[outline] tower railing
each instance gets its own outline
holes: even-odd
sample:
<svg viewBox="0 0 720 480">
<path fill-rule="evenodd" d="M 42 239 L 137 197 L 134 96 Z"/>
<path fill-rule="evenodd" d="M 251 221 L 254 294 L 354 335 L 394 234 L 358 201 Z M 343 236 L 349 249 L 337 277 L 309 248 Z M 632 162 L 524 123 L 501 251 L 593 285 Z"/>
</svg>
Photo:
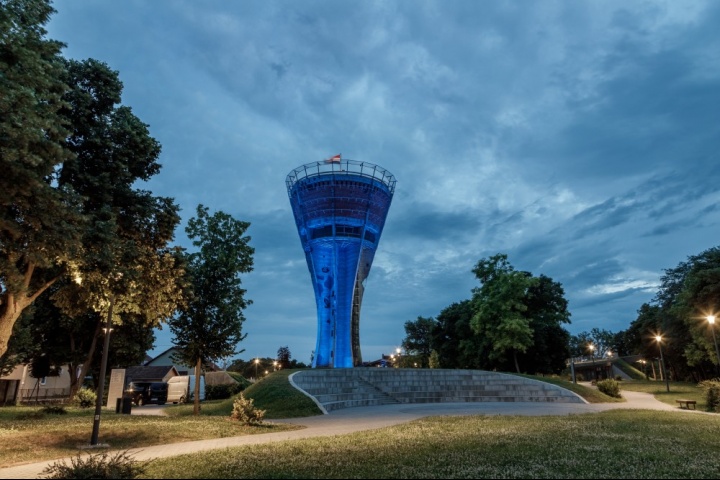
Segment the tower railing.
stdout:
<svg viewBox="0 0 720 480">
<path fill-rule="evenodd" d="M 311 177 L 328 174 L 328 173 L 340 175 L 356 175 L 380 181 L 387 186 L 392 195 L 396 184 L 396 178 L 387 170 L 377 165 L 371 163 L 348 159 L 338 161 L 319 161 L 306 164 L 296 168 L 287 175 L 286 182 L 289 196 L 292 196 L 292 187 L 299 181 Z"/>
</svg>

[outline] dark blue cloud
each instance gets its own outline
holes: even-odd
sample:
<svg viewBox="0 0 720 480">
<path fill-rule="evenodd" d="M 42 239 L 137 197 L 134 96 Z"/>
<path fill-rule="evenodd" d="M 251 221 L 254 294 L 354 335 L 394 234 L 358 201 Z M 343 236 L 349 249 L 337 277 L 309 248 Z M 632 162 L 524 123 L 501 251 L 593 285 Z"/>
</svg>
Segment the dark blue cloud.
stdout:
<svg viewBox="0 0 720 480">
<path fill-rule="evenodd" d="M 99 58 L 118 70 L 126 88 L 123 97 L 163 145 L 162 172 L 146 186 L 155 193 L 177 198 L 185 223 L 199 203 L 252 223 L 248 232 L 256 249 L 255 270 L 243 280 L 253 304 L 247 311 L 245 357 L 274 355 L 280 345 L 289 345 L 295 356 L 308 360 L 316 334 L 312 287 L 285 190 L 284 177 L 293 167 L 341 152 L 343 156 L 378 163 L 397 176 L 398 185 L 365 294 L 361 336 L 366 359 L 391 350 L 402 341 L 404 322 L 421 316 L 434 316 L 451 303 L 466 299 L 477 284 L 470 270 L 480 258 L 506 252 L 515 268 L 549 276 L 563 284 L 572 314 L 571 332 L 595 328 L 625 329 L 642 303 L 650 300 L 661 271 L 717 243 L 720 133 L 719 4 L 714 2 L 632 4 L 623 1 L 534 3 L 403 1 L 391 2 L 124 2 L 60 3 L 48 29 L 51 37 L 67 43 L 66 56 Z M 188 246 L 181 229 L 176 242 Z"/>
</svg>

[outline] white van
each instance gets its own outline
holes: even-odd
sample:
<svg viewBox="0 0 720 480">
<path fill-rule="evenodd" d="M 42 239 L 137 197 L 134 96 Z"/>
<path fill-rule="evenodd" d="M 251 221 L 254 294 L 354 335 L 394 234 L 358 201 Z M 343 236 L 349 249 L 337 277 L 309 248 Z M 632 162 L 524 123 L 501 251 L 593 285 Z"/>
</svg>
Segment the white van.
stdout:
<svg viewBox="0 0 720 480">
<path fill-rule="evenodd" d="M 189 402 L 194 400 L 195 382 L 195 375 L 172 376 L 167 382 L 168 387 L 167 398 L 167 403 L 182 403 Z M 204 376 L 200 376 L 200 401 L 205 400 L 205 381 Z"/>
</svg>

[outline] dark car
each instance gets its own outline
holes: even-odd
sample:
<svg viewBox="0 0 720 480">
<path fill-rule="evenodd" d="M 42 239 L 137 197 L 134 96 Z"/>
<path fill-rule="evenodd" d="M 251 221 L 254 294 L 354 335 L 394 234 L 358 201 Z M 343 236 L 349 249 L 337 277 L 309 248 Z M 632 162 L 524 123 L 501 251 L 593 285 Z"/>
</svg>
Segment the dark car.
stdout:
<svg viewBox="0 0 720 480">
<path fill-rule="evenodd" d="M 155 404 L 162 405 L 166 403 L 168 387 L 166 382 L 131 382 L 125 392 L 125 395 L 131 397 L 134 404 L 138 406 L 149 404 Z"/>
</svg>

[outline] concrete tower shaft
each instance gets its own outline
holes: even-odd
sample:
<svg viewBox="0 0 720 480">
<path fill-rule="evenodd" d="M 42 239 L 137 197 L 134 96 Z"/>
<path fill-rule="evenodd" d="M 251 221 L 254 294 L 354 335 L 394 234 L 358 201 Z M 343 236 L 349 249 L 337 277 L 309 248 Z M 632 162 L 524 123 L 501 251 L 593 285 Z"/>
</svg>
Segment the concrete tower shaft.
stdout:
<svg viewBox="0 0 720 480">
<path fill-rule="evenodd" d="M 313 284 L 317 311 L 317 337 L 313 367 L 352 367 L 362 364 L 359 335 L 360 312 L 365 282 L 370 270 L 393 195 L 396 181 L 393 175 L 377 165 L 352 160 L 307 163 L 293 170 L 286 179 L 288 193 Z"/>
</svg>

